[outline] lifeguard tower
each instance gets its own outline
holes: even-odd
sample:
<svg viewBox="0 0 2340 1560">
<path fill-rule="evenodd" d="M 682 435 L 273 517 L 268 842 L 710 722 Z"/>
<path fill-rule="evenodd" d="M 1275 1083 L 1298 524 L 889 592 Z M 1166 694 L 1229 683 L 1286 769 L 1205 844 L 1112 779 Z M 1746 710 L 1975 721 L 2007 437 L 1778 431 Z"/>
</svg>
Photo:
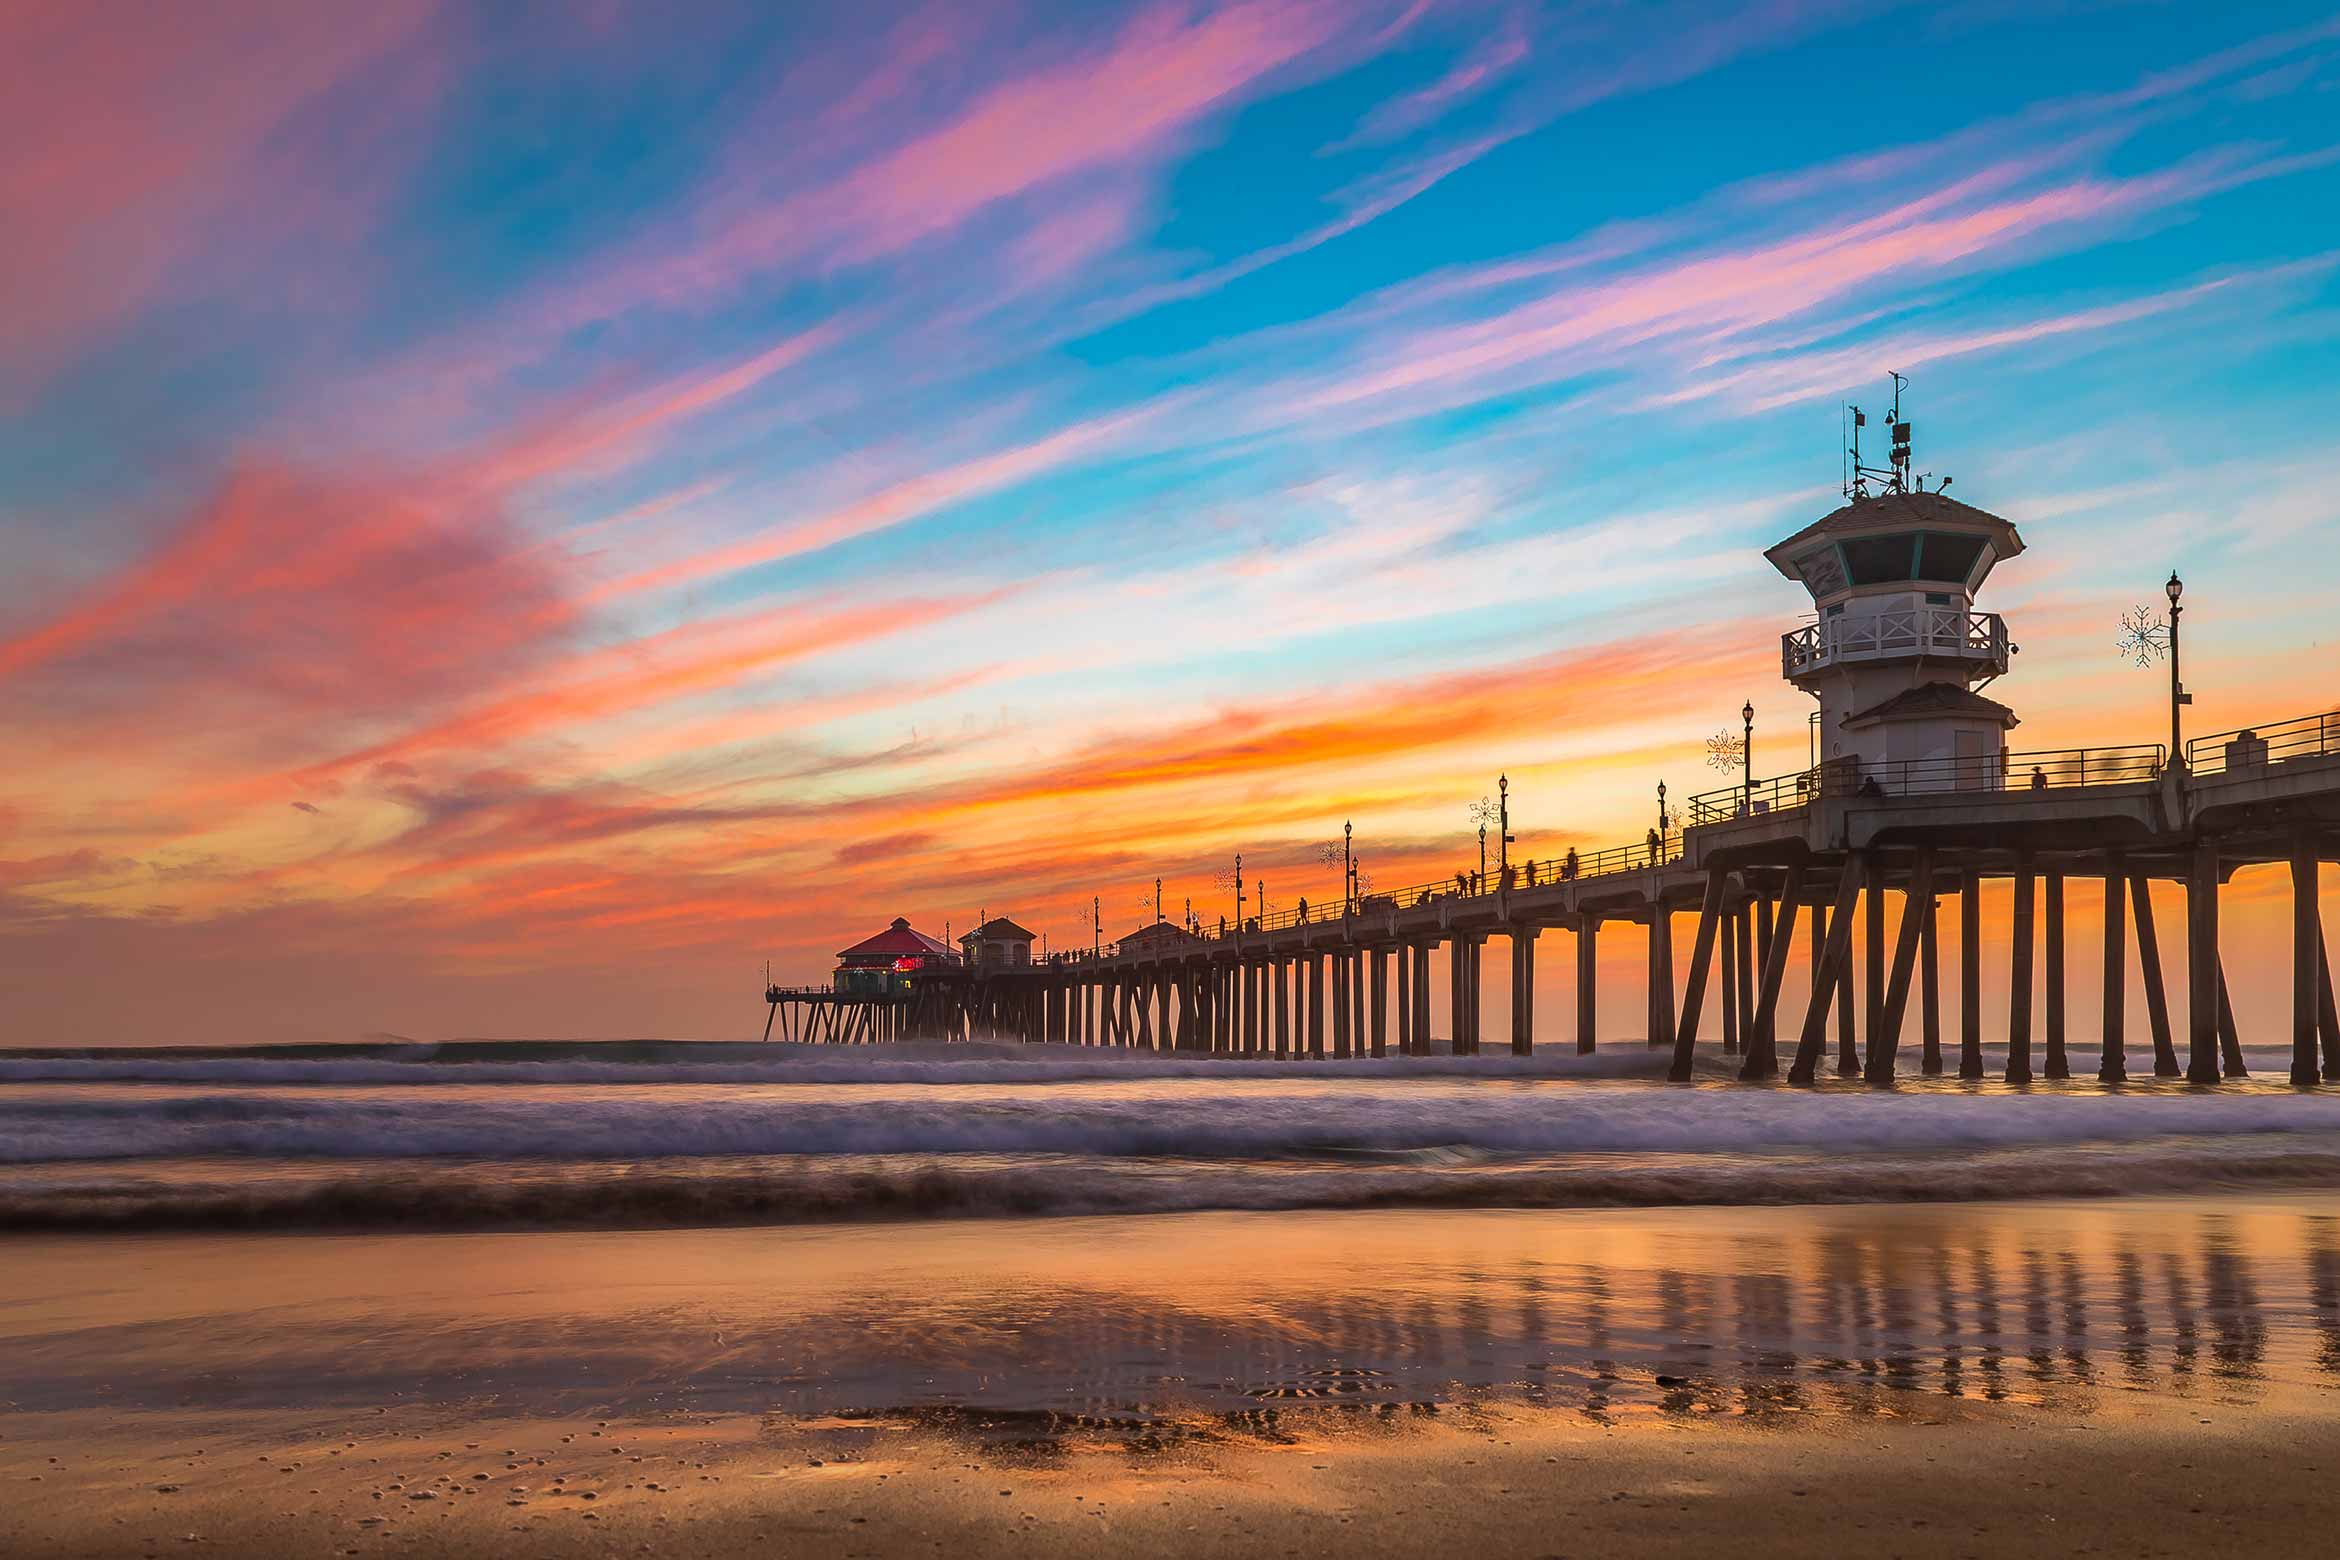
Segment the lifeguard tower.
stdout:
<svg viewBox="0 0 2340 1560">
<path fill-rule="evenodd" d="M 1896 374 L 1888 468 L 1863 466 L 1858 436 L 1867 419 L 1851 407 L 1844 506 L 1768 549 L 1765 558 L 1811 593 L 1815 619 L 1782 637 L 1782 676 L 1819 702 L 1817 751 L 1821 788 L 1830 793 L 1995 789 L 2005 784 L 2006 732 L 2019 722 L 2012 710 L 1976 690 L 2007 672 L 2015 649 L 1999 614 L 1974 611 L 1973 598 L 1998 562 L 2024 550 L 2016 528 L 2004 518 L 1946 496 L 1947 477 L 1932 490 L 1910 472 L 1910 424 L 1900 416 L 1901 377 Z"/>
</svg>

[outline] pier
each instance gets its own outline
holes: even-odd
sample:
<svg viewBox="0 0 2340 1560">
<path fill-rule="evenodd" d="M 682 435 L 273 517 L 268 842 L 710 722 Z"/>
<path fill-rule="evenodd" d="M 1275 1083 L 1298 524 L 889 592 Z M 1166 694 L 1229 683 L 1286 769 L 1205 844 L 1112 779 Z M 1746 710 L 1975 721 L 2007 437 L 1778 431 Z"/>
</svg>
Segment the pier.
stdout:
<svg viewBox="0 0 2340 1560">
<path fill-rule="evenodd" d="M 2245 1070 L 2219 947 L 2221 889 L 2238 869 L 2285 864 L 2292 884 L 2290 1082 L 2340 1081 L 2340 1024 L 2317 898 L 2320 866 L 2340 858 L 2340 710 L 2183 740 L 2177 663 L 2181 581 L 2169 578 L 2167 625 L 2150 628 L 2148 648 L 2170 659 L 2170 740 L 2117 746 L 2010 751 L 2015 712 L 1979 691 L 2010 672 L 2016 648 L 1999 614 L 1974 610 L 1972 597 L 1995 566 L 2025 550 L 2011 522 L 1909 479 L 1907 426 L 1895 410 L 1892 467 L 1852 466 L 1844 506 L 1767 550 L 1766 559 L 1811 594 L 1812 619 L 1781 635 L 1781 676 L 1819 703 L 1811 767 L 1702 794 L 1642 842 L 1386 892 L 1349 893 L 1337 907 L 1245 916 L 1239 875 L 1235 923 L 1145 937 L 1027 964 L 916 971 L 858 1020 L 829 1013 L 825 1038 L 1007 1038 L 1239 1057 L 1337 1058 L 1430 1052 L 1436 1017 L 1453 1054 L 1475 1054 L 1491 1038 L 1522 1055 L 1533 1049 L 1536 967 L 1547 932 L 1566 934 L 1576 963 L 1575 1048 L 1594 1051 L 1599 1016 L 1598 947 L 1604 925 L 1646 927 L 1645 1036 L 1671 1050 L 1669 1077 L 1691 1079 L 1703 1040 L 1734 1061 L 1736 1078 L 1809 1083 L 1826 1071 L 1885 1084 L 1902 1072 L 1914 1012 L 1916 1071 L 1983 1078 L 1981 982 L 1986 958 L 2004 958 L 2009 988 L 2004 1079 L 2127 1078 L 2133 1068 L 2211 1085 Z M 2077 879 L 2102 886 L 2102 1005 L 2094 1046 L 2076 1031 L 2067 1000 L 2066 892 Z M 1510 944 L 1509 1034 L 1490 1038 L 1481 1022 L 1482 950 L 1497 937 Z M 1958 918 L 1958 1034 L 1946 1035 L 1937 928 L 1953 909 Z M 2014 906 L 2003 949 L 1985 948 L 1981 896 L 2004 882 Z M 2144 990 L 2149 1056 L 2131 1057 L 2126 999 L 2132 959 Z M 2159 924 L 2150 888 L 2155 881 L 2183 885 L 2183 926 Z M 1783 982 L 1800 942 L 1811 994 L 1799 1014 L 1786 1011 Z M 767 1000 L 816 1012 L 849 998 L 770 988 Z M 1447 1011 L 1432 1014 L 1432 971 L 1446 966 Z M 2186 995 L 2186 1034 L 2172 1028 L 2172 989 Z"/>
</svg>

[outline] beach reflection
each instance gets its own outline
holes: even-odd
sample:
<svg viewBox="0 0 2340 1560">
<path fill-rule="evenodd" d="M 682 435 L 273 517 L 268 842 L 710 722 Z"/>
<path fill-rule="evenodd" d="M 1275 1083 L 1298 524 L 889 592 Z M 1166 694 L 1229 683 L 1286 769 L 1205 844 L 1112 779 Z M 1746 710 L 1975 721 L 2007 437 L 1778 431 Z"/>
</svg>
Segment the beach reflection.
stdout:
<svg viewBox="0 0 2340 1560">
<path fill-rule="evenodd" d="M 2340 1219 L 2300 1200 L 1584 1212 L 1279 1213 L 808 1229 L 337 1237 L 68 1238 L 8 1242 L 12 1283 L 0 1320 L 0 1394 L 20 1408 L 345 1408 L 390 1402 L 551 1413 L 687 1410 L 989 1426 L 1006 1433 L 1159 1437 L 1196 1423 L 1267 1436 L 1301 1407 L 1408 1416 L 1508 1400 L 1590 1417 L 1726 1415 L 1786 1426 L 1818 1416 L 1914 1416 L 1943 1398 L 2019 1403 L 2085 1416 L 2120 1390 L 2241 1405 L 2340 1379 Z"/>
</svg>

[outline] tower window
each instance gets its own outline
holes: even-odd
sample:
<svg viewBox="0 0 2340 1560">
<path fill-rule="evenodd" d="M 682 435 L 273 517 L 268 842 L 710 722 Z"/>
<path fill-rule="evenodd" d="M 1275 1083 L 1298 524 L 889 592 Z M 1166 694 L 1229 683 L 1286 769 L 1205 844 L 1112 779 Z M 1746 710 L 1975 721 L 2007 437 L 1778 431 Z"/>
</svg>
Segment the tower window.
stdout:
<svg viewBox="0 0 2340 1560">
<path fill-rule="evenodd" d="M 1985 544 L 1985 539 L 1979 536 L 1950 533 L 1928 532 L 1922 535 L 1916 576 L 1924 579 L 1964 581 L 1972 570 Z"/>
<path fill-rule="evenodd" d="M 1843 542 L 1840 548 L 1850 580 L 1856 586 L 1894 582 L 1909 579 L 1913 557 L 1911 541 L 1906 533 L 1901 535 L 1851 538 Z"/>
</svg>

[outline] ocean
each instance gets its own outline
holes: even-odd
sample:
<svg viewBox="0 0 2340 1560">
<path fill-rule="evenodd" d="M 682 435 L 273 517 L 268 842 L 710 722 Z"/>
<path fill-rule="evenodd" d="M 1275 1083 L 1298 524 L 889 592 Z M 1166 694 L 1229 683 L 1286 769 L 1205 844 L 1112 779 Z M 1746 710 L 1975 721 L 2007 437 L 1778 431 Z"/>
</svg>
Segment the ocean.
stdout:
<svg viewBox="0 0 2340 1560">
<path fill-rule="evenodd" d="M 1729 1083 L 1722 1058 L 1693 1086 L 1664 1084 L 1661 1054 L 1637 1045 L 1577 1053 L 1270 1062 L 997 1044 L 807 1047 L 726 1043 L 517 1041 L 204 1050 L 158 1049 L 0 1053 L 0 1230 L 555 1229 L 1351 1208 L 1629 1207 L 1995 1200 L 2340 1188 L 2340 1089 L 2289 1087 L 2279 1047 L 2252 1052 L 2254 1075 L 2210 1089 L 2146 1077 L 2112 1087 L 2087 1079 L 2019 1087 L 1912 1078 L 1885 1090 L 1831 1077 L 1815 1088 Z"/>
</svg>

